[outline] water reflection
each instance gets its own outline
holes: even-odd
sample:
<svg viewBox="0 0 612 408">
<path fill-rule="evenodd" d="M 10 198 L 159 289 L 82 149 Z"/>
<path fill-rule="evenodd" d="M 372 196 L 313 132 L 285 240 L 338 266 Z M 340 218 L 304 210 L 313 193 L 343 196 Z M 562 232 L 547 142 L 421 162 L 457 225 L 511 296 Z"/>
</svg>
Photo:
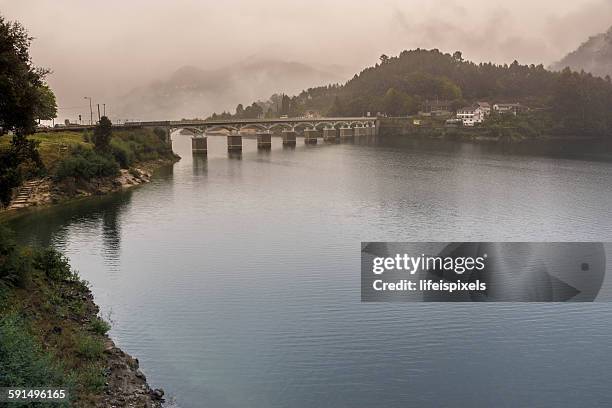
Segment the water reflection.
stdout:
<svg viewBox="0 0 612 408">
<path fill-rule="evenodd" d="M 196 175 L 206 175 L 208 170 L 208 160 L 207 155 L 193 155 L 192 158 L 192 162 L 193 174 Z"/>
<path fill-rule="evenodd" d="M 125 191 L 105 196 L 87 198 L 73 202 L 47 208 L 28 211 L 22 216 L 9 222 L 9 226 L 15 231 L 17 239 L 24 244 L 39 246 L 47 246 L 51 245 L 64 249 L 70 240 L 75 228 L 84 233 L 92 236 L 101 235 L 103 246 L 103 258 L 110 266 L 115 265 L 120 254 L 121 240 L 121 215 L 128 209 L 131 202 L 132 191 Z"/>
</svg>

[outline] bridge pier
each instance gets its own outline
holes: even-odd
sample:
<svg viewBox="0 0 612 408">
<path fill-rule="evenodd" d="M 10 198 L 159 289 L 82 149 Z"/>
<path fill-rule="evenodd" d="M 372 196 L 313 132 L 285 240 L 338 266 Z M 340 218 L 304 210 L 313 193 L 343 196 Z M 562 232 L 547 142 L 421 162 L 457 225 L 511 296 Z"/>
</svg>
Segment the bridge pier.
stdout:
<svg viewBox="0 0 612 408">
<path fill-rule="evenodd" d="M 340 128 L 339 133 L 340 140 L 345 140 L 350 139 L 354 137 L 354 134 L 353 129 L 347 126 L 344 126 Z"/>
<path fill-rule="evenodd" d="M 310 129 L 305 129 L 304 132 L 304 138 L 305 144 L 317 144 L 317 139 L 319 132 L 314 128 Z"/>
<path fill-rule="evenodd" d="M 336 142 L 338 137 L 338 131 L 336 128 L 332 127 L 325 127 L 323 131 L 323 138 L 325 142 Z"/>
<path fill-rule="evenodd" d="M 198 154 L 207 155 L 207 137 L 192 137 L 192 154 Z"/>
<path fill-rule="evenodd" d="M 283 146 L 296 146 L 296 132 L 292 130 L 283 130 L 282 133 Z"/>
<path fill-rule="evenodd" d="M 359 137 L 364 135 L 364 128 L 361 126 L 363 125 L 356 125 L 353 130 L 354 134 L 355 137 Z"/>
<path fill-rule="evenodd" d="M 261 133 L 257 133 L 257 145 L 258 149 L 271 149 L 271 132 L 259 132 Z"/>
<path fill-rule="evenodd" d="M 233 134 L 235 135 L 228 135 L 227 138 L 227 143 L 228 151 L 231 152 L 241 152 L 242 150 L 242 136 L 238 134 Z"/>
<path fill-rule="evenodd" d="M 371 125 L 367 127 L 368 131 L 368 136 L 376 136 L 376 127 Z"/>
</svg>

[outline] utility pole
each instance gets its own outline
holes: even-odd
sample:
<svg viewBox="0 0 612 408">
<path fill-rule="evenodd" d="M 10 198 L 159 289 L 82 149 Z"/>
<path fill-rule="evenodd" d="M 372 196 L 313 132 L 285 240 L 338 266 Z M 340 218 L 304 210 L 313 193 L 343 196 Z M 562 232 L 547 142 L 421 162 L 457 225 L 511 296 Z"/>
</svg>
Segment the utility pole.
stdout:
<svg viewBox="0 0 612 408">
<path fill-rule="evenodd" d="M 92 98 L 90 97 L 85 96 L 84 99 L 88 99 L 89 100 L 90 112 L 90 125 L 93 125 L 93 117 L 92 102 Z"/>
<path fill-rule="evenodd" d="M 106 112 L 105 105 L 106 105 L 104 102 L 103 107 L 103 115 L 106 116 Z"/>
<path fill-rule="evenodd" d="M 99 122 L 101 118 L 100 115 L 100 105 L 98 102 L 97 106 L 98 116 L 98 122 Z"/>
</svg>

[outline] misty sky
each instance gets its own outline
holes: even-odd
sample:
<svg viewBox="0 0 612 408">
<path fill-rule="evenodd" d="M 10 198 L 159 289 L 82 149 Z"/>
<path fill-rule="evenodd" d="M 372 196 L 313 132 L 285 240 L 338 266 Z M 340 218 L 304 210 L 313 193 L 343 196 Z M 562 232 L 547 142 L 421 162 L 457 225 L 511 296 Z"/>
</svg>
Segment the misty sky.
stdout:
<svg viewBox="0 0 612 408">
<path fill-rule="evenodd" d="M 216 1 L 175 0 L 110 0 L 102 1 L 64 0 L 0 0 L 0 11 L 8 20 L 20 20 L 36 39 L 31 49 L 35 63 L 54 70 L 49 79 L 63 110 L 83 105 L 83 95 L 91 95 L 98 101 L 120 97 L 134 87 L 166 76 L 181 66 L 189 65 L 214 69 L 252 57 L 273 58 L 310 64 L 342 65 L 351 73 L 376 62 L 381 53 L 396 55 L 403 49 L 420 48 L 438 48 L 444 51 L 462 50 L 466 58 L 476 61 L 510 62 L 516 58 L 523 63 L 551 63 L 575 48 L 590 36 L 607 30 L 612 24 L 612 0 L 516 0 L 512 1 L 480 0 L 415 0 L 353 0 L 265 1 L 232 0 Z M 283 91 L 270 88 L 269 93 Z"/>
</svg>

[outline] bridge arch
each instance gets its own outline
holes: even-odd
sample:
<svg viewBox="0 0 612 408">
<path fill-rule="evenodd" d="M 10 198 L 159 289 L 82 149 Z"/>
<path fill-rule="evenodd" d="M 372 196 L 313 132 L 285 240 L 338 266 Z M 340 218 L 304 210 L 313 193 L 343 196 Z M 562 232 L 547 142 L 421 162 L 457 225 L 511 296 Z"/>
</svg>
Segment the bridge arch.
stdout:
<svg viewBox="0 0 612 408">
<path fill-rule="evenodd" d="M 239 131 L 250 129 L 257 129 L 263 131 L 268 131 L 271 129 L 267 126 L 262 124 L 250 123 L 239 127 Z"/>
<path fill-rule="evenodd" d="M 282 130 L 286 130 L 293 131 L 295 127 L 295 126 L 288 123 L 275 123 L 270 126 L 269 125 L 269 130 L 276 129 L 274 128 L 279 128 Z"/>
<path fill-rule="evenodd" d="M 314 126 L 312 127 L 319 130 L 320 129 L 318 128 L 323 129 L 331 124 L 328 122 L 323 121 L 319 122 L 315 122 Z"/>
<path fill-rule="evenodd" d="M 237 127 L 229 125 L 215 125 L 211 126 L 206 127 L 206 131 L 216 131 L 225 130 L 230 132 L 239 130 Z"/>
<path fill-rule="evenodd" d="M 314 123 L 308 122 L 299 122 L 294 125 L 294 129 L 298 130 L 297 129 L 302 127 L 311 128 L 315 128 L 315 127 Z"/>
</svg>

